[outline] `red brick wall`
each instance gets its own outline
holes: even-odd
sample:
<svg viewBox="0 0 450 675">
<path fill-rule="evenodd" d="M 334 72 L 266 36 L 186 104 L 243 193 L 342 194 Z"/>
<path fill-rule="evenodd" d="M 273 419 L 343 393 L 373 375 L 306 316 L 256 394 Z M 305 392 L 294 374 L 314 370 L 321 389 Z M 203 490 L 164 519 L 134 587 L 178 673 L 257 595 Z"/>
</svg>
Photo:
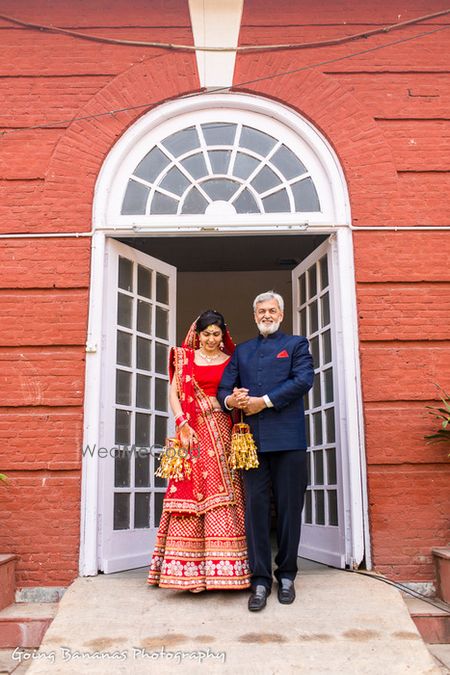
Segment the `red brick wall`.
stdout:
<svg viewBox="0 0 450 675">
<path fill-rule="evenodd" d="M 2 551 L 19 553 L 18 586 L 67 585 L 77 575 L 80 529 L 82 418 L 89 278 L 90 238 L 0 240 L 0 312 L 3 320 L 0 335 L 0 384 L 2 393 L 0 415 L 1 471 L 8 473 L 9 486 L 0 485 L 0 506 L 2 525 Z M 144 103 L 151 105 L 198 87 L 193 55 L 169 55 L 161 50 L 112 46 L 27 30 L 0 20 L 0 100 L 0 131 L 55 121 L 55 128 L 21 131 L 0 138 L 0 233 L 90 231 L 94 183 L 105 156 L 120 135 L 146 108 L 85 124 L 71 125 L 71 117 Z M 127 2 L 121 0 L 44 3 L 39 0 L 26 0 L 20 3 L 4 1 L 1 12 L 32 22 L 48 23 L 112 37 L 192 43 L 187 3 L 180 0 Z M 106 95 L 102 90 L 113 83 Z"/>
<path fill-rule="evenodd" d="M 422 437 L 434 427 L 423 407 L 435 398 L 435 381 L 450 389 L 450 237 L 448 232 L 356 232 L 354 238 L 371 530 L 373 560 L 377 570 L 399 580 L 432 580 L 431 548 L 448 544 L 450 502 L 448 448 L 426 444 Z M 334 148 L 344 168 L 350 193 L 353 223 L 360 226 L 450 226 L 450 85 L 448 74 L 449 31 L 440 31 L 433 35 L 324 65 L 314 69 L 239 87 L 287 102 L 320 128 Z M 246 0 L 239 44 L 313 41 L 351 34 L 446 9 L 443 1 L 343 2 L 293 3 L 281 0 L 272 11 L 257 0 Z M 450 22 L 448 16 L 400 31 L 338 46 L 299 51 L 239 55 L 235 75 L 236 84 L 350 54 L 439 27 Z"/>
<path fill-rule="evenodd" d="M 10 485 L 0 495 L 7 517 L 2 549 L 20 554 L 18 585 L 65 585 L 77 574 L 79 535 L 80 457 L 90 246 L 90 239 L 24 240 L 1 244 L 0 310 L 5 317 L 0 338 L 2 400 L 0 438 L 4 451 L 0 467 L 10 475 Z M 432 382 L 449 383 L 449 234 L 357 232 L 354 236 L 373 553 L 376 569 L 400 579 L 432 580 L 430 548 L 447 542 L 445 515 L 449 511 L 444 448 L 426 445 L 421 438 L 430 428 L 423 406 L 434 397 Z M 236 89 L 258 93 L 286 103 L 303 114 L 328 138 L 340 159 L 348 182 L 354 225 L 382 226 L 450 225 L 449 120 L 448 31 L 298 73 L 250 84 L 250 80 L 328 60 L 438 27 L 449 19 L 440 20 L 338 47 L 238 56 L 235 74 Z M 27 30 L 0 20 L 0 99 L 0 131 L 52 121 L 56 128 L 22 131 L 0 138 L 0 232 L 57 232 L 90 231 L 94 183 L 104 158 L 117 139 L 147 108 L 96 119 L 70 123 L 71 118 L 149 102 L 148 107 L 198 88 L 194 58 L 191 54 L 101 44 Z M 339 2 L 278 1 L 275 8 L 260 0 L 245 0 L 240 44 L 314 40 L 353 33 L 446 8 L 442 1 Z M 44 3 L 40 0 L 4 1 L 1 12 L 27 20 L 129 39 L 193 42 L 186 0 L 72 2 Z"/>
</svg>

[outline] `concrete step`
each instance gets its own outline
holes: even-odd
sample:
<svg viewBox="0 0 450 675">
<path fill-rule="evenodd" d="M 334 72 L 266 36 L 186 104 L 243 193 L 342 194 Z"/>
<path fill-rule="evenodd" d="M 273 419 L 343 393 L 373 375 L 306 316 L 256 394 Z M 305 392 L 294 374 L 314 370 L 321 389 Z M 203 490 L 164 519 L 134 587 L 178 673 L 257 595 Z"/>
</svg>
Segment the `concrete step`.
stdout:
<svg viewBox="0 0 450 675">
<path fill-rule="evenodd" d="M 436 572 L 436 578 L 437 594 L 440 599 L 447 603 L 450 603 L 450 546 L 446 547 L 441 547 L 432 549 L 433 559 Z"/>
<path fill-rule="evenodd" d="M 45 633 L 56 614 L 58 603 L 14 603 L 0 611 L 0 649 L 20 647 L 25 648 L 36 648 L 40 646 Z"/>
<path fill-rule="evenodd" d="M 433 604 L 421 599 L 404 594 L 404 599 L 412 618 L 424 641 L 428 644 L 450 644 L 450 605 L 436 598 L 430 598 Z"/>
<path fill-rule="evenodd" d="M 0 610 L 1 610 L 14 602 L 15 596 L 15 569 L 17 556 L 13 554 L 0 554 Z"/>
</svg>

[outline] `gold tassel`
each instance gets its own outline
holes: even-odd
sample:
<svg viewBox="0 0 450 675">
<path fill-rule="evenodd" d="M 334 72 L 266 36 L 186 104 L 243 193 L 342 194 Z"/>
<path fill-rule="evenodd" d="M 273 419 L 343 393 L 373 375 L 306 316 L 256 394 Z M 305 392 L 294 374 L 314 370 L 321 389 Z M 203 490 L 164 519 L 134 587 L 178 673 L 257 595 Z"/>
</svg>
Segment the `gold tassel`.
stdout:
<svg viewBox="0 0 450 675">
<path fill-rule="evenodd" d="M 232 470 L 239 469 L 246 469 L 257 468 L 259 465 L 257 454 L 257 448 L 248 424 L 243 422 L 243 416 L 241 410 L 241 422 L 234 424 L 231 437 L 231 446 L 229 460 L 229 465 Z"/>
<path fill-rule="evenodd" d="M 183 447 L 179 439 L 175 438 L 168 438 L 161 454 L 160 459 L 160 464 L 154 475 L 165 479 L 172 479 L 176 481 L 182 480 L 190 477 L 192 470 L 189 451 Z"/>
</svg>

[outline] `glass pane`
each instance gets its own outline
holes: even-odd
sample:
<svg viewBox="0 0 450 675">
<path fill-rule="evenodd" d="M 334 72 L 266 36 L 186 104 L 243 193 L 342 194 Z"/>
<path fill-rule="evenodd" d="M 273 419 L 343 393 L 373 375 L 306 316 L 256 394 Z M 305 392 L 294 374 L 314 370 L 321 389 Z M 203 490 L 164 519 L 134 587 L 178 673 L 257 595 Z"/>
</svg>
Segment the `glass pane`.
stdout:
<svg viewBox="0 0 450 675">
<path fill-rule="evenodd" d="M 307 178 L 292 185 L 291 187 L 294 195 L 296 210 L 298 212 L 313 212 L 320 211 L 320 204 L 316 190 L 311 178 Z"/>
<path fill-rule="evenodd" d="M 313 454 L 314 460 L 313 465 L 314 463 L 314 485 L 324 485 L 324 476 L 323 455 L 323 451 L 315 451 Z"/>
<path fill-rule="evenodd" d="M 263 156 L 266 156 L 276 143 L 276 140 L 267 134 L 247 126 L 243 126 L 242 129 L 239 142 L 242 147 L 247 148 L 256 152 Z"/>
<path fill-rule="evenodd" d="M 288 180 L 292 179 L 307 172 L 306 168 L 291 150 L 284 145 L 282 145 L 275 153 L 270 160 L 282 173 Z"/>
<path fill-rule="evenodd" d="M 324 364 L 331 362 L 332 358 L 331 345 L 331 334 L 330 329 L 322 334 L 321 339 L 322 337 L 322 349 Z"/>
<path fill-rule="evenodd" d="M 151 205 L 150 210 L 150 214 L 176 214 L 177 212 L 179 202 L 173 198 L 155 191 Z"/>
<path fill-rule="evenodd" d="M 307 483 L 309 487 L 310 486 L 312 481 L 312 472 L 311 467 L 312 459 L 311 461 L 312 453 L 313 452 L 307 451 L 307 475 L 308 479 Z"/>
<path fill-rule="evenodd" d="M 114 514 L 114 530 L 118 530 L 129 529 L 130 525 L 130 493 L 114 493 L 114 504 L 113 508 Z"/>
<path fill-rule="evenodd" d="M 138 299 L 137 310 L 137 330 L 142 333 L 151 334 L 151 311 L 152 307 L 151 304 L 142 300 Z"/>
<path fill-rule="evenodd" d="M 305 423 L 306 439 L 307 447 L 311 446 L 310 445 L 310 420 L 309 415 L 306 415 L 305 418 Z"/>
<path fill-rule="evenodd" d="M 136 529 L 146 528 L 150 528 L 150 492 L 144 493 L 135 493 L 135 502 L 134 525 Z"/>
<path fill-rule="evenodd" d="M 116 448 L 114 456 L 114 487 L 126 487 L 130 486 L 130 450 L 127 448 Z"/>
<path fill-rule="evenodd" d="M 306 315 L 307 311 L 305 306 L 300 312 L 300 334 L 303 335 L 307 335 Z"/>
<path fill-rule="evenodd" d="M 168 304 L 169 300 L 169 279 L 167 276 L 157 273 L 156 278 L 156 300 L 164 304 Z"/>
<path fill-rule="evenodd" d="M 194 186 L 189 192 L 184 201 L 182 209 L 182 213 L 193 214 L 203 214 L 208 204 L 208 202 L 202 194 Z"/>
<path fill-rule="evenodd" d="M 202 125 L 203 134 L 207 145 L 233 145 L 236 132 L 236 124 L 232 124 L 220 122 L 215 122 Z"/>
<path fill-rule="evenodd" d="M 309 314 L 309 327 L 310 333 L 315 333 L 318 329 L 318 312 L 317 301 L 315 300 L 308 306 Z"/>
<path fill-rule="evenodd" d="M 251 184 L 257 192 L 262 193 L 280 184 L 282 182 L 277 175 L 267 166 L 262 166 L 264 167 L 260 170 L 252 181 Z"/>
<path fill-rule="evenodd" d="M 310 299 L 317 294 L 317 278 L 316 265 L 314 265 L 307 271 L 308 279 L 308 299 Z"/>
<path fill-rule="evenodd" d="M 167 374 L 168 370 L 168 347 L 160 343 L 156 342 L 155 345 L 155 372 L 163 374 Z"/>
<path fill-rule="evenodd" d="M 156 307 L 156 329 L 155 331 L 156 337 L 167 340 L 168 338 L 168 311 L 160 307 Z"/>
<path fill-rule="evenodd" d="M 189 151 L 189 150 L 193 150 L 199 147 L 199 140 L 195 127 L 189 127 L 173 134 L 162 141 L 161 144 L 165 147 L 176 157 Z"/>
<path fill-rule="evenodd" d="M 337 485 L 336 456 L 336 451 L 333 447 L 332 449 L 326 449 L 327 480 L 327 485 Z"/>
<path fill-rule="evenodd" d="M 315 514 L 315 523 L 318 525 L 325 525 L 325 515 L 324 494 L 324 490 L 314 490 Z"/>
<path fill-rule="evenodd" d="M 165 443 L 167 435 L 167 424 L 168 420 L 167 417 L 163 417 L 159 415 L 155 415 L 155 436 L 154 434 L 155 441 L 155 445 L 160 446 L 158 447 L 163 447 Z"/>
<path fill-rule="evenodd" d="M 310 339 L 310 349 L 313 360 L 314 367 L 316 368 L 320 366 L 319 340 L 319 336 L 315 336 L 315 337 Z M 317 378 L 320 376 L 316 376 Z"/>
<path fill-rule="evenodd" d="M 289 199 L 287 193 L 285 189 L 279 191 L 274 194 L 264 198 L 262 200 L 264 207 L 265 213 L 290 212 L 290 206 Z"/>
<path fill-rule="evenodd" d="M 154 183 L 156 179 L 163 170 L 170 162 L 169 158 L 158 148 L 154 147 L 144 158 L 138 165 L 134 172 L 135 175 L 149 182 Z"/>
<path fill-rule="evenodd" d="M 117 321 L 119 325 L 130 328 L 132 327 L 133 297 L 119 293 L 118 294 Z"/>
<path fill-rule="evenodd" d="M 333 389 L 333 372 L 331 368 L 323 372 L 324 382 L 325 399 L 325 403 L 333 402 L 334 398 Z"/>
<path fill-rule="evenodd" d="M 326 434 L 326 443 L 335 443 L 335 427 L 334 408 L 329 408 L 324 411 L 325 416 Z"/>
<path fill-rule="evenodd" d="M 122 257 L 119 257 L 118 274 L 118 284 L 119 288 L 127 291 L 132 293 L 133 287 L 133 263 L 132 261 Z"/>
<path fill-rule="evenodd" d="M 219 178 L 206 181 L 201 186 L 212 200 L 221 200 L 228 201 L 235 193 L 239 187 L 239 183 L 225 178 Z"/>
<path fill-rule="evenodd" d="M 147 201 L 149 194 L 149 188 L 130 179 L 128 183 L 121 210 L 121 215 L 132 215 L 145 214 Z"/>
<path fill-rule="evenodd" d="M 140 408 L 149 409 L 151 400 L 150 396 L 151 388 L 151 377 L 137 373 L 136 376 L 136 407 Z"/>
<path fill-rule="evenodd" d="M 313 385 L 313 407 L 319 407 L 321 404 L 321 394 L 320 375 L 316 374 Z"/>
<path fill-rule="evenodd" d="M 337 490 L 330 490 L 327 492 L 328 500 L 328 524 L 334 526 L 338 526 L 338 520 L 337 497 Z"/>
<path fill-rule="evenodd" d="M 322 421 L 321 412 L 317 412 L 312 415 L 312 418 L 314 430 L 314 445 L 321 445 L 323 441 L 322 425 Z"/>
<path fill-rule="evenodd" d="M 125 410 L 121 410 L 117 409 L 115 412 L 115 443 L 122 445 L 130 445 L 130 432 L 131 416 L 131 412 Z"/>
<path fill-rule="evenodd" d="M 168 191 L 180 196 L 187 188 L 190 184 L 190 182 L 186 176 L 177 168 L 179 167 L 173 166 L 169 171 L 161 182 L 160 187 Z"/>
<path fill-rule="evenodd" d="M 166 411 L 168 410 L 168 384 L 167 380 L 163 380 L 155 377 L 155 407 L 157 410 Z"/>
<path fill-rule="evenodd" d="M 216 150 L 214 151 L 209 151 L 209 157 L 211 164 L 212 170 L 214 174 L 226 174 L 228 171 L 229 163 L 231 155 L 231 150 Z"/>
<path fill-rule="evenodd" d="M 309 489 L 305 495 L 305 518 L 304 522 L 310 524 L 312 524 L 312 493 Z"/>
<path fill-rule="evenodd" d="M 150 451 L 146 451 L 146 449 L 138 448 L 135 455 L 135 487 L 150 487 Z"/>
<path fill-rule="evenodd" d="M 116 403 L 122 405 L 131 405 L 131 381 L 132 377 L 131 373 L 126 371 L 116 370 Z"/>
<path fill-rule="evenodd" d="M 159 526 L 163 505 L 164 493 L 158 492 L 157 491 L 154 495 L 155 504 L 154 515 L 155 523 L 154 521 L 154 526 L 157 527 Z"/>
<path fill-rule="evenodd" d="M 151 288 L 152 272 L 151 270 L 140 265 L 138 265 L 138 294 L 142 296 L 147 298 L 151 298 Z"/>
<path fill-rule="evenodd" d="M 247 179 L 253 172 L 260 163 L 260 160 L 254 158 L 246 154 L 238 152 L 236 156 L 233 172 L 234 175 L 243 179 Z"/>
<path fill-rule="evenodd" d="M 327 287 L 329 282 L 328 275 L 328 259 L 326 254 L 325 256 L 320 259 L 319 264 L 320 275 L 321 285 L 321 289 L 323 290 Z"/>
<path fill-rule="evenodd" d="M 185 159 L 181 162 L 182 166 L 188 171 L 194 179 L 198 179 L 203 177 L 207 175 L 207 170 L 205 161 L 202 153 L 198 153 Z"/>
<path fill-rule="evenodd" d="M 141 337 L 137 337 L 136 340 L 137 351 L 137 355 L 136 364 L 138 369 L 144 370 L 148 371 L 151 370 L 151 341 Z"/>
<path fill-rule="evenodd" d="M 299 299 L 300 305 L 303 305 L 306 301 L 306 279 L 305 274 L 302 274 L 299 279 L 298 281 L 299 285 Z"/>
<path fill-rule="evenodd" d="M 255 199 L 249 190 L 245 189 L 233 203 L 235 208 L 238 213 L 260 213 L 260 208 Z"/>
<path fill-rule="evenodd" d="M 118 365 L 132 366 L 131 365 L 132 339 L 132 335 L 121 331 L 117 331 L 117 336 L 116 361 Z"/>
<path fill-rule="evenodd" d="M 147 414 L 141 413 L 136 413 L 135 432 L 135 442 L 136 446 L 143 447 L 150 447 L 150 430 L 151 416 Z"/>
<path fill-rule="evenodd" d="M 309 400 L 309 395 L 307 392 L 304 396 L 304 407 L 305 411 L 308 411 L 310 409 Z"/>
<path fill-rule="evenodd" d="M 320 300 L 321 304 L 321 310 L 322 328 L 330 323 L 330 312 L 329 297 L 329 293 L 325 293 Z"/>
</svg>

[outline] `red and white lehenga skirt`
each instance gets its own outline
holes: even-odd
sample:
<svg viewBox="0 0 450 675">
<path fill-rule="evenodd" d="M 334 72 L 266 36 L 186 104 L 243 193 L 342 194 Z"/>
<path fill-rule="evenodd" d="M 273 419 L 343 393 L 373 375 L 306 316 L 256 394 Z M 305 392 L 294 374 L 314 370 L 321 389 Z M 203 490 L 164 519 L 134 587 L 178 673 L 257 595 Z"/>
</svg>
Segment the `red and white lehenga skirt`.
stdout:
<svg viewBox="0 0 450 675">
<path fill-rule="evenodd" d="M 200 450 L 197 457 L 192 457 L 192 474 L 190 480 L 170 481 L 164 501 L 163 510 L 149 571 L 148 584 L 166 588 L 184 590 L 244 589 L 250 586 L 250 573 L 248 564 L 244 522 L 244 504 L 241 475 L 237 472 L 232 476 L 226 458 L 230 445 L 230 418 L 222 412 L 197 409 L 196 428 Z"/>
</svg>

